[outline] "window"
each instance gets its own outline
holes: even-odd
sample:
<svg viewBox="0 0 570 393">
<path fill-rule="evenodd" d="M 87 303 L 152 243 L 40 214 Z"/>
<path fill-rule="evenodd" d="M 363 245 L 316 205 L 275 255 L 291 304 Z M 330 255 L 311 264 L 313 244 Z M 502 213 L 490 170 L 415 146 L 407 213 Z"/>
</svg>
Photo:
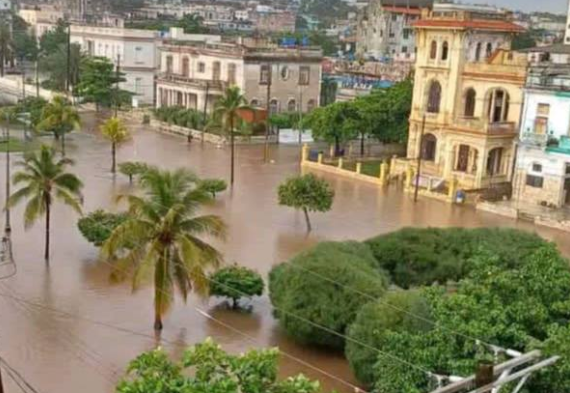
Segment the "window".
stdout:
<svg viewBox="0 0 570 393">
<path fill-rule="evenodd" d="M 493 52 L 493 47 L 492 43 L 488 43 L 486 49 L 486 57 L 489 58 L 490 58 Z"/>
<path fill-rule="evenodd" d="M 269 110 L 270 114 L 273 114 L 278 113 L 279 105 L 277 100 L 274 99 L 270 101 L 270 106 Z"/>
<path fill-rule="evenodd" d="M 94 56 L 94 42 L 92 40 L 88 40 L 90 41 L 87 41 L 87 51 L 89 56 Z"/>
<path fill-rule="evenodd" d="M 301 66 L 299 69 L 299 85 L 309 85 L 310 81 L 310 67 L 308 66 Z"/>
<path fill-rule="evenodd" d="M 189 77 L 189 58 L 187 57 L 183 57 L 181 67 L 181 74 L 186 77 Z"/>
<path fill-rule="evenodd" d="M 403 39 L 409 39 L 411 31 L 412 30 L 408 28 L 404 28 L 403 31 Z"/>
<path fill-rule="evenodd" d="M 288 101 L 287 110 L 288 112 L 293 113 L 291 112 L 296 112 L 297 108 L 296 101 L 293 99 L 292 99 Z"/>
<path fill-rule="evenodd" d="M 289 79 L 290 73 L 289 68 L 286 66 L 282 66 L 280 72 L 281 79 L 285 81 Z"/>
<path fill-rule="evenodd" d="M 393 22 L 397 21 L 398 17 L 398 15 L 396 14 L 392 14 L 392 18 L 391 18 Z"/>
<path fill-rule="evenodd" d="M 442 49 L 441 60 L 445 61 L 448 59 L 449 53 L 449 45 L 447 41 L 443 43 Z"/>
<path fill-rule="evenodd" d="M 437 81 L 432 81 L 429 90 L 427 106 L 427 113 L 439 113 L 440 110 L 441 94 L 442 89 L 440 83 Z"/>
<path fill-rule="evenodd" d="M 495 148 L 489 152 L 489 155 L 487 161 L 487 173 L 490 177 L 501 173 L 502 169 L 502 161 L 504 149 L 502 148 Z"/>
<path fill-rule="evenodd" d="M 143 94 L 143 79 L 141 78 L 136 78 L 135 81 L 135 93 L 138 94 Z"/>
<path fill-rule="evenodd" d="M 460 145 L 457 160 L 456 171 L 461 172 L 467 172 L 468 168 L 469 159 L 470 147 L 467 145 Z"/>
<path fill-rule="evenodd" d="M 567 163 L 565 169 L 565 173 L 566 175 L 570 175 L 570 164 Z"/>
<path fill-rule="evenodd" d="M 402 53 L 408 53 L 408 48 L 407 46 L 403 46 L 402 49 Z"/>
<path fill-rule="evenodd" d="M 427 134 L 423 137 L 422 141 L 421 156 L 423 160 L 430 161 L 435 161 L 437 144 L 437 138 L 432 134 Z"/>
<path fill-rule="evenodd" d="M 219 81 L 221 77 L 221 64 L 219 61 L 215 61 L 213 64 L 213 65 L 212 79 L 215 81 Z"/>
<path fill-rule="evenodd" d="M 395 37 L 395 33 L 390 29 L 389 34 L 389 38 L 393 38 Z"/>
<path fill-rule="evenodd" d="M 467 117 L 474 117 L 476 104 L 476 92 L 473 88 L 469 88 L 466 93 L 465 96 L 465 105 L 464 116 Z"/>
<path fill-rule="evenodd" d="M 200 73 L 204 73 L 206 68 L 206 66 L 204 62 L 199 62 L 198 65 L 198 72 Z"/>
<path fill-rule="evenodd" d="M 532 171 L 538 173 L 542 173 L 542 164 L 537 163 L 533 163 L 532 166 Z"/>
<path fill-rule="evenodd" d="M 235 85 L 236 83 L 236 64 L 232 63 L 229 63 L 228 66 L 228 83 L 231 85 Z"/>
<path fill-rule="evenodd" d="M 313 111 L 316 105 L 315 100 L 312 99 L 307 102 L 307 112 L 309 112 Z"/>
<path fill-rule="evenodd" d="M 268 85 L 269 84 L 270 76 L 270 66 L 266 64 L 260 66 L 260 84 L 264 85 Z"/>
<path fill-rule="evenodd" d="M 173 72 L 173 57 L 170 55 L 169 54 L 166 58 L 166 72 L 169 73 L 169 74 Z"/>
<path fill-rule="evenodd" d="M 545 135 L 548 131 L 548 124 L 550 109 L 550 104 L 539 103 L 537 107 L 537 115 L 535 119 L 534 129 L 534 133 Z"/>
<path fill-rule="evenodd" d="M 509 109 L 509 96 L 507 92 L 501 89 L 497 89 L 492 91 L 490 95 L 489 106 L 488 113 L 489 111 L 489 121 L 492 123 L 497 123 L 506 121 L 508 119 Z"/>
<path fill-rule="evenodd" d="M 141 47 L 136 47 L 135 50 L 135 63 L 138 64 L 143 63 L 143 48 Z"/>
<path fill-rule="evenodd" d="M 542 176 L 527 175 L 526 178 L 526 185 L 531 187 L 538 188 L 543 188 L 543 184 L 544 180 Z"/>
<path fill-rule="evenodd" d="M 256 107 L 260 107 L 260 104 L 259 100 L 255 99 L 252 99 L 250 103 L 250 106 L 255 108 Z"/>
<path fill-rule="evenodd" d="M 436 41 L 432 41 L 431 43 L 430 52 L 430 58 L 431 60 L 435 60 L 437 56 L 437 43 Z"/>
<path fill-rule="evenodd" d="M 482 45 L 481 43 L 477 43 L 475 54 L 475 61 L 480 61 L 481 55 Z"/>
</svg>

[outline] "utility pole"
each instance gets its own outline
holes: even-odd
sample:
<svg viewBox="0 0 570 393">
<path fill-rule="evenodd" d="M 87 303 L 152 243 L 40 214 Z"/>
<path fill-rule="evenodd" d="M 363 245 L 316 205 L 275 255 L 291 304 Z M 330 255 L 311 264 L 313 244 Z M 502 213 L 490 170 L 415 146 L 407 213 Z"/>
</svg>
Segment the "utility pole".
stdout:
<svg viewBox="0 0 570 393">
<path fill-rule="evenodd" d="M 68 29 L 67 56 L 67 68 L 66 72 L 67 76 L 66 81 L 66 91 L 68 95 L 68 99 L 70 94 L 71 80 L 71 24 L 72 23 L 68 22 Z"/>
<path fill-rule="evenodd" d="M 272 65 L 270 62 L 268 65 L 267 95 L 266 108 L 266 114 L 267 118 L 265 130 L 265 139 L 264 158 L 264 162 L 267 163 L 269 159 L 269 139 L 270 117 L 271 106 L 270 104 L 271 98 L 272 76 Z"/>
<path fill-rule="evenodd" d="M 10 195 L 11 191 L 10 184 L 10 148 L 10 118 L 9 114 L 6 114 L 6 125 L 5 132 L 7 144 L 6 155 L 6 181 L 5 185 L 6 195 L 6 199 L 8 199 Z M 5 236 L 8 238 L 11 232 L 11 223 L 10 208 L 6 206 L 5 213 Z"/>
<path fill-rule="evenodd" d="M 423 148 L 423 138 L 425 130 L 426 117 L 425 113 L 423 116 L 422 123 L 420 138 L 419 150 L 417 160 L 417 171 L 415 185 L 414 198 L 414 202 L 417 202 L 418 198 L 420 178 L 422 158 Z"/>
<path fill-rule="evenodd" d="M 201 142 L 203 145 L 205 136 L 205 131 L 207 120 L 207 111 L 208 103 L 209 87 L 209 83 L 210 82 L 206 81 L 206 87 L 204 103 L 203 114 L 203 120 L 202 135 Z"/>
<path fill-rule="evenodd" d="M 302 144 L 302 140 L 303 130 L 302 126 L 303 112 L 303 90 L 302 85 L 299 85 L 299 98 L 298 117 L 299 115 L 298 124 L 298 130 L 299 134 L 298 141 L 301 146 Z"/>
<path fill-rule="evenodd" d="M 120 74 L 121 60 L 121 56 L 119 53 L 117 56 L 116 77 L 115 98 L 115 110 L 114 114 L 115 118 L 118 116 L 119 98 L 120 89 L 119 88 Z"/>
</svg>

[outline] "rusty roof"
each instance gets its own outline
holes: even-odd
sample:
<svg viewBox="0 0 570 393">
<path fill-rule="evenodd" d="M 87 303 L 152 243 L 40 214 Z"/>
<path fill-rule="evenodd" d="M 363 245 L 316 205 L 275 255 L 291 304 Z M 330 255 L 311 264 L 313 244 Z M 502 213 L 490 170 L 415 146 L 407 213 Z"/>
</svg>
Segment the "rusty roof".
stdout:
<svg viewBox="0 0 570 393">
<path fill-rule="evenodd" d="M 443 19 L 423 19 L 413 23 L 413 26 L 417 28 L 448 28 L 453 29 L 476 30 L 496 31 L 505 32 L 522 32 L 526 30 L 523 27 L 512 22 L 503 20 L 465 20 Z"/>
</svg>

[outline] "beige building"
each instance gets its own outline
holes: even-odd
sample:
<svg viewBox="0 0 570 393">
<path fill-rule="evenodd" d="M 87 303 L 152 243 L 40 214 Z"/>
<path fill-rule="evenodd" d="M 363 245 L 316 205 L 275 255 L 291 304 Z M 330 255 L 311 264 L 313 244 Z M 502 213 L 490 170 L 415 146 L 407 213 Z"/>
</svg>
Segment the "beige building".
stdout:
<svg viewBox="0 0 570 393">
<path fill-rule="evenodd" d="M 223 95 L 226 88 L 230 86 L 238 86 L 253 107 L 267 107 L 268 99 L 271 112 L 280 112 L 309 111 L 319 105 L 322 53 L 320 49 L 306 47 L 300 48 L 282 48 L 264 41 L 245 40 L 229 43 L 221 41 L 219 36 L 201 36 L 192 41 L 190 36 L 185 39 L 166 40 L 161 47 L 161 69 L 156 81 L 157 97 L 157 106 L 181 106 L 211 113 L 217 99 Z"/>
<path fill-rule="evenodd" d="M 453 180 L 463 190 L 486 188 L 493 184 L 510 181 L 512 164 L 514 157 L 514 142 L 518 133 L 527 65 L 526 55 L 510 52 L 511 40 L 522 29 L 511 21 L 509 13 L 489 7 L 446 4 L 435 4 L 433 11 L 423 10 L 421 19 L 415 25 L 418 48 L 407 158 L 399 163 L 414 166 L 420 153 L 423 160 L 421 174 L 422 178 L 427 177 L 442 186 Z"/>
</svg>

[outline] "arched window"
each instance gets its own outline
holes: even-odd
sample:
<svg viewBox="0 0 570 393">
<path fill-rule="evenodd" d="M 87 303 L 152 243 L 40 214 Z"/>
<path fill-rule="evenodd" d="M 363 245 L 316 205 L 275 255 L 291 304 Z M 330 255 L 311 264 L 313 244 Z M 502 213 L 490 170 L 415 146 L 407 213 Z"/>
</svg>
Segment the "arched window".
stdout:
<svg viewBox="0 0 570 393">
<path fill-rule="evenodd" d="M 255 99 L 252 99 L 250 103 L 250 106 L 255 108 L 256 107 L 260 107 L 260 105 L 259 100 Z"/>
<path fill-rule="evenodd" d="M 279 105 L 278 107 L 278 102 L 276 99 L 272 99 L 270 102 L 270 114 L 273 114 L 278 113 Z"/>
<path fill-rule="evenodd" d="M 213 69 L 212 78 L 214 81 L 219 81 L 221 77 L 221 63 L 218 61 L 214 61 L 213 65 Z"/>
<path fill-rule="evenodd" d="M 432 134 L 427 134 L 423 136 L 422 142 L 421 155 L 423 160 L 428 161 L 435 161 L 437 145 L 437 138 Z"/>
<path fill-rule="evenodd" d="M 480 61 L 482 48 L 482 44 L 481 43 L 477 43 L 475 53 L 475 61 Z"/>
<path fill-rule="evenodd" d="M 166 71 L 169 75 L 170 74 L 173 72 L 173 57 L 170 55 L 169 54 L 166 58 Z"/>
<path fill-rule="evenodd" d="M 432 81 L 429 89 L 427 107 L 427 112 L 432 113 L 439 113 L 440 110 L 441 96 L 442 89 L 440 83 L 437 81 Z"/>
<path fill-rule="evenodd" d="M 445 61 L 448 59 L 449 55 L 449 45 L 447 41 L 446 40 L 443 44 L 442 49 L 441 60 Z"/>
<path fill-rule="evenodd" d="M 292 112 L 296 112 L 297 108 L 296 101 L 293 99 L 292 99 L 288 101 L 287 110 L 287 111 L 291 113 Z"/>
<path fill-rule="evenodd" d="M 509 113 L 510 99 L 509 94 L 504 90 L 500 89 L 496 89 L 491 91 L 489 95 L 488 110 L 489 121 L 492 123 L 496 123 L 503 122 L 507 121 Z"/>
<path fill-rule="evenodd" d="M 189 58 L 187 57 L 183 57 L 181 67 L 181 74 L 186 77 L 190 76 L 189 75 Z"/>
<path fill-rule="evenodd" d="M 489 58 L 490 58 L 493 52 L 493 47 L 492 43 L 488 43 L 486 47 L 486 57 Z"/>
<path fill-rule="evenodd" d="M 435 40 L 431 42 L 430 53 L 430 59 L 435 60 L 437 56 L 437 43 Z"/>
<path fill-rule="evenodd" d="M 473 88 L 469 88 L 466 92 L 465 95 L 465 99 L 464 116 L 467 117 L 474 117 L 475 113 L 476 101 L 476 92 Z"/>
<path fill-rule="evenodd" d="M 316 105 L 315 100 L 312 99 L 307 102 L 307 112 L 310 112 L 314 110 Z"/>
<path fill-rule="evenodd" d="M 502 161 L 504 153 L 504 149 L 500 147 L 501 148 L 496 148 L 491 150 L 488 157 L 487 164 L 487 175 L 491 176 L 503 173 L 502 172 Z"/>
</svg>

